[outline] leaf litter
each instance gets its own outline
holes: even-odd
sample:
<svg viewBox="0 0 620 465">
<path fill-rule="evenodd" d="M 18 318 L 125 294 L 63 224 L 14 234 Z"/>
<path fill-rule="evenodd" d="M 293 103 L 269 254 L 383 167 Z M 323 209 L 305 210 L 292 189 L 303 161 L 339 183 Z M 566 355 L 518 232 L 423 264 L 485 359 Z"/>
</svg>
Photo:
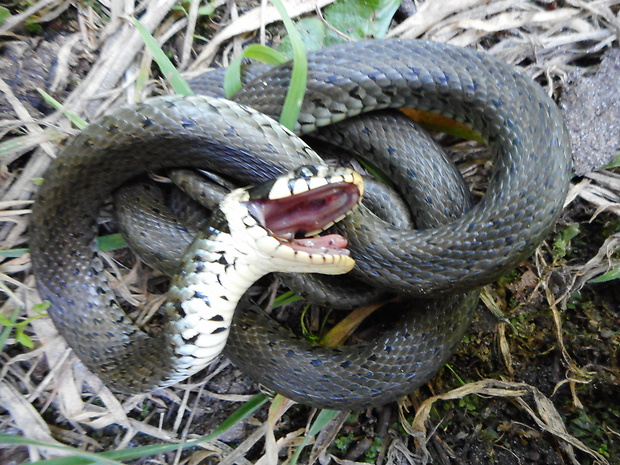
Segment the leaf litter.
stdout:
<svg viewBox="0 0 620 465">
<path fill-rule="evenodd" d="M 393 23 L 387 36 L 432 39 L 486 50 L 538 79 L 550 95 L 586 101 L 591 108 L 567 111 L 580 122 L 581 131 L 572 133 L 585 147 L 574 152 L 580 178 L 575 178 L 560 225 L 579 223 L 581 232 L 567 243 L 567 256 L 558 258 L 548 241 L 504 283 L 486 289 L 490 299 L 505 316 L 500 321 L 482 309 L 462 348 L 450 363 L 469 382 L 461 385 L 446 368 L 430 384 L 400 403 L 398 420 L 394 405 L 340 417 L 323 428 L 306 460 L 335 463 L 467 463 L 515 463 L 615 463 L 620 422 L 618 349 L 620 329 L 617 281 L 591 285 L 590 280 L 620 267 L 619 246 L 620 183 L 617 170 L 600 168 L 618 155 L 616 105 L 607 104 L 617 98 L 618 70 L 612 44 L 618 40 L 620 1 L 510 1 L 460 0 L 436 3 L 428 0 Z M 0 24 L 0 180 L 0 246 L 3 251 L 26 247 L 28 203 L 63 139 L 77 132 L 61 114 L 52 111 L 34 92 L 42 87 L 73 112 L 91 120 L 111 108 L 166 90 L 166 83 L 149 77 L 150 60 L 138 33 L 126 17 L 136 15 L 190 77 L 211 66 L 226 65 L 247 43 L 268 40 L 277 46 L 282 34 L 274 7 L 246 1 L 209 3 L 215 10 L 211 18 L 200 16 L 197 2 L 189 6 L 188 14 L 180 13 L 172 0 L 149 0 L 137 6 L 117 0 L 89 4 L 42 0 L 21 11 L 13 5 L 10 18 Z M 116 396 L 80 364 L 59 337 L 49 319 L 42 317 L 32 320 L 30 335 L 37 347 L 31 351 L 18 344 L 10 332 L 5 342 L 0 377 L 0 431 L 53 445 L 65 444 L 93 451 L 111 450 L 156 442 L 179 443 L 212 430 L 258 388 L 225 361 L 210 368 L 206 379 L 139 396 Z M 215 441 L 199 445 L 190 453 L 155 456 L 164 463 L 283 463 L 291 458 L 311 427 L 312 410 L 283 404 L 279 409 L 259 410 Z M 5 316 L 18 312 L 20 318 L 35 317 L 34 306 L 39 303 L 27 256 L 0 257 L 1 310 Z M 147 284 L 147 270 L 125 253 L 110 258 L 112 284 L 125 298 L 146 304 L 158 298 Z M 0 463 L 34 461 L 71 451 L 5 444 L 0 451 Z M 373 454 L 348 455 L 333 448 L 336 440 L 344 451 L 380 433 L 382 440 Z M 295 0 L 284 3 L 291 17 L 314 17 L 315 3 Z M 617 400 L 600 407 L 595 390 Z M 474 179 L 485 163 L 468 165 Z M 317 5 L 322 8 L 334 1 L 322 0 Z"/>
</svg>

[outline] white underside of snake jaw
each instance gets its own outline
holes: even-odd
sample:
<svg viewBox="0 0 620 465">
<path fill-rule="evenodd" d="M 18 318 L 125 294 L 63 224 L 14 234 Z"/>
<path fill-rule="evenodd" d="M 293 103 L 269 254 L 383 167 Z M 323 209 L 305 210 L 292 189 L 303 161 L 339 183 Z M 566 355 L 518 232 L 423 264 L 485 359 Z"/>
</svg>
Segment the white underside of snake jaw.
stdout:
<svg viewBox="0 0 620 465">
<path fill-rule="evenodd" d="M 174 384 L 202 370 L 221 354 L 226 344 L 234 312 L 242 296 L 252 284 L 270 272 L 310 272 L 326 274 L 342 274 L 351 270 L 355 262 L 345 253 L 313 253 L 297 249 L 273 236 L 250 215 L 243 202 L 245 191 L 240 189 L 230 194 L 221 204 L 221 210 L 225 211 L 230 232 L 222 232 L 210 238 L 199 236 L 190 247 L 184 259 L 181 272 L 174 278 L 170 288 L 166 311 L 171 317 L 172 340 L 177 357 L 174 372 L 164 384 Z"/>
</svg>

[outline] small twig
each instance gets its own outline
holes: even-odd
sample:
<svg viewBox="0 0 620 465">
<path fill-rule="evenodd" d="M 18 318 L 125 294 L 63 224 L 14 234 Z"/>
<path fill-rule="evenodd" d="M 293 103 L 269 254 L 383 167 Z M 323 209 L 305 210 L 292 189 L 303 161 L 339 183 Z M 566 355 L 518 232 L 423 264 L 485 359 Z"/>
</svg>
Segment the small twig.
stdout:
<svg viewBox="0 0 620 465">
<path fill-rule="evenodd" d="M 315 12 L 316 10 L 317 15 L 322 22 L 329 30 L 333 32 L 338 36 L 348 42 L 354 42 L 354 39 L 339 30 L 331 25 L 324 17 L 322 13 L 321 9 L 317 3 L 316 7 Z"/>
</svg>

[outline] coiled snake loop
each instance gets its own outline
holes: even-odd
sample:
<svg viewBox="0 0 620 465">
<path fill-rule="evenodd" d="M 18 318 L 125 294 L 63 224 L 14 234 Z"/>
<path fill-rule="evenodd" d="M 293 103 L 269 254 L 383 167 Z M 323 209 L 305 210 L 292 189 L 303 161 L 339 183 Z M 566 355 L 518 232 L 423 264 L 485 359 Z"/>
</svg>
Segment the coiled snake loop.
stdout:
<svg viewBox="0 0 620 465">
<path fill-rule="evenodd" d="M 371 110 L 406 107 L 439 113 L 476 129 L 493 149 L 493 174 L 485 197 L 464 216 L 431 229 L 404 231 L 376 222 L 362 209 L 336 226 L 348 239 L 352 257 L 356 260 L 356 277 L 397 294 L 427 298 L 453 294 L 439 301 L 418 301 L 419 312 L 409 311 L 401 325 L 366 346 L 331 350 L 305 347 L 279 333 L 250 308 L 236 319 L 226 352 L 237 365 L 268 386 L 303 403 L 328 408 L 358 408 L 385 403 L 425 383 L 451 354 L 468 324 L 475 295 L 456 295 L 490 282 L 510 270 L 531 253 L 553 226 L 562 208 L 572 168 L 567 135 L 558 109 L 542 88 L 514 68 L 478 51 L 423 41 L 385 40 L 344 44 L 309 55 L 308 89 L 295 132 L 303 134 Z M 104 198 L 134 175 L 148 170 L 187 165 L 217 171 L 246 183 L 254 183 L 305 164 L 322 163 L 311 150 L 260 114 L 226 101 L 197 97 L 165 97 L 118 110 L 91 125 L 70 143 L 46 175 L 32 214 L 32 259 L 42 297 L 51 301 L 50 313 L 61 333 L 84 362 L 107 380 L 122 379 L 135 391 L 152 384 L 170 368 L 159 341 L 140 333 L 127 319 L 108 286 L 95 248 L 96 218 Z M 248 84 L 235 100 L 271 117 L 278 117 L 289 81 L 290 65 L 283 65 Z M 134 385 L 128 378 L 150 379 Z"/>
</svg>

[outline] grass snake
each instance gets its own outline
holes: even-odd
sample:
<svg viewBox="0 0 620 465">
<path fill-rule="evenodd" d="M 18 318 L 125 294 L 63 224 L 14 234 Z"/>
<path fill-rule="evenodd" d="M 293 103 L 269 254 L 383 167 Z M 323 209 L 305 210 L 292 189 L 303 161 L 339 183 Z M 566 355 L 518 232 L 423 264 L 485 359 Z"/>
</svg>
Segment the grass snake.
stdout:
<svg viewBox="0 0 620 465">
<path fill-rule="evenodd" d="M 303 403 L 327 408 L 358 408 L 385 403 L 412 390 L 428 380 L 451 354 L 468 325 L 476 293 L 459 294 L 495 280 L 530 255 L 554 224 L 562 208 L 570 176 L 571 163 L 567 135 L 559 111 L 544 90 L 518 70 L 482 52 L 432 42 L 391 40 L 349 43 L 310 54 L 307 92 L 295 131 L 300 135 L 371 110 L 406 107 L 439 113 L 478 130 L 493 152 L 493 172 L 485 197 L 463 216 L 431 229 L 401 230 L 374 220 L 363 208 L 335 226 L 348 240 L 357 278 L 400 295 L 424 298 L 405 314 L 405 322 L 363 350 L 355 347 L 332 350 L 301 346 L 301 342 L 281 334 L 281 328 L 256 325 L 253 306 L 235 317 L 226 353 L 248 373 L 271 388 Z M 57 327 L 83 361 L 107 381 L 129 386 L 129 391 L 139 390 L 163 377 L 168 366 L 160 343 L 138 331 L 128 320 L 105 281 L 102 263 L 95 254 L 96 216 L 106 196 L 139 172 L 160 168 L 192 166 L 217 171 L 246 183 L 259 182 L 306 164 L 322 163 L 309 148 L 259 113 L 278 117 L 289 81 L 291 64 L 284 64 L 246 85 L 234 99 L 246 106 L 204 97 L 162 97 L 118 110 L 96 122 L 71 141 L 47 173 L 33 209 L 31 246 L 33 263 L 41 296 L 51 301 L 50 313 Z M 150 379 L 142 385 L 131 380 L 137 373 Z M 416 178 L 416 170 L 408 170 L 405 175 Z"/>
</svg>

